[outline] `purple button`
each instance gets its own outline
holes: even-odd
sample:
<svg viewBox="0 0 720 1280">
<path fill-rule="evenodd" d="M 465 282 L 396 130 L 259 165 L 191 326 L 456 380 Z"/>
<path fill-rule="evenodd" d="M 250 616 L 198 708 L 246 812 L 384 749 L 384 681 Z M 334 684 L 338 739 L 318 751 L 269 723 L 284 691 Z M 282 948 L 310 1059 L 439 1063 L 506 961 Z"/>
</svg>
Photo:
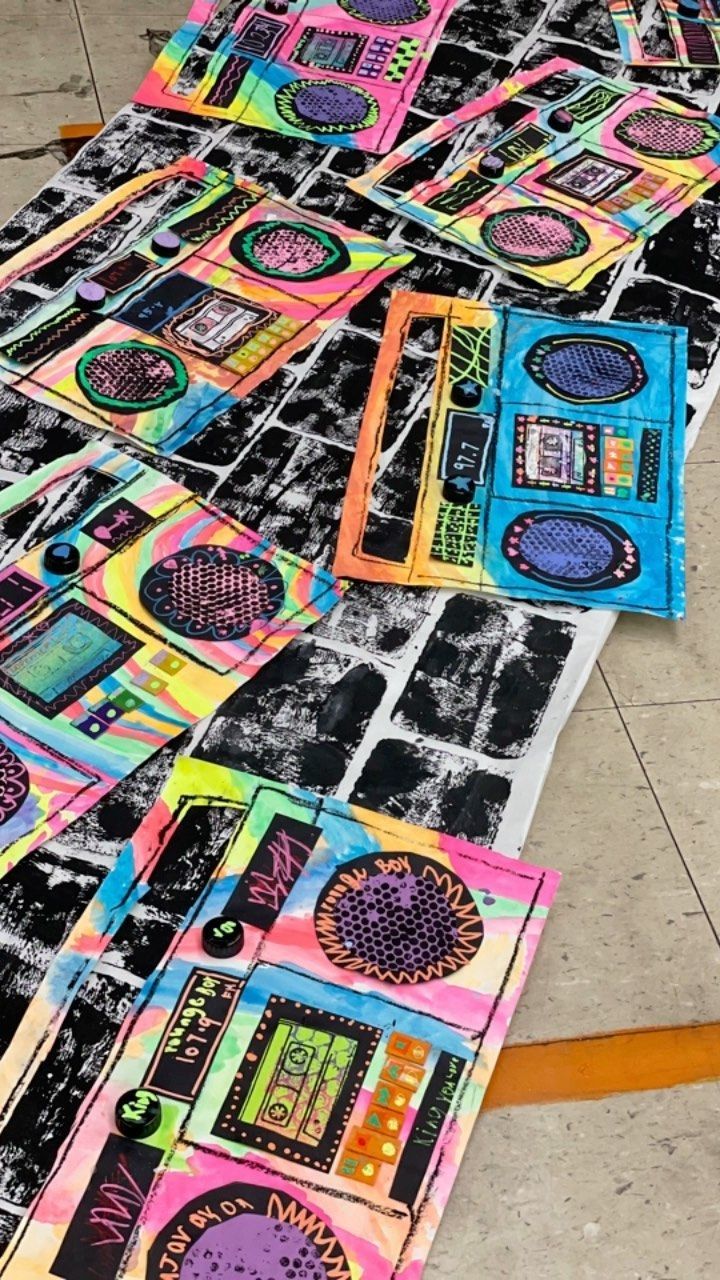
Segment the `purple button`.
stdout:
<svg viewBox="0 0 720 1280">
<path fill-rule="evenodd" d="M 181 245 L 180 237 L 170 231 L 160 231 L 153 236 L 151 244 L 152 249 L 157 255 L 167 257 L 173 257 L 178 253 Z"/>
<path fill-rule="evenodd" d="M 563 108 L 557 108 L 549 114 L 549 124 L 558 132 L 564 133 L 571 131 L 574 123 L 574 118 L 570 111 Z"/>
<path fill-rule="evenodd" d="M 505 168 L 505 161 L 499 156 L 488 153 L 481 160 L 478 167 L 480 172 L 485 176 L 491 178 L 499 178 L 504 174 Z"/>
<path fill-rule="evenodd" d="M 104 287 L 92 280 L 86 280 L 79 283 L 76 290 L 76 301 L 78 305 L 84 308 L 93 309 L 100 307 L 105 300 L 107 295 Z"/>
</svg>

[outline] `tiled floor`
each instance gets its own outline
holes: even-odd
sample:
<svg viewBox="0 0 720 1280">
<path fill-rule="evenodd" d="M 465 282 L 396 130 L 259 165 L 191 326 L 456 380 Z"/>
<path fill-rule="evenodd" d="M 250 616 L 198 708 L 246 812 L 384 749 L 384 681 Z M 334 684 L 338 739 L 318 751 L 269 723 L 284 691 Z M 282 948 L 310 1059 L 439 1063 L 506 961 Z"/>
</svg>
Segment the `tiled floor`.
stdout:
<svg viewBox="0 0 720 1280">
<path fill-rule="evenodd" d="M 527 853 L 565 871 L 560 896 L 511 1036 L 513 1043 L 582 1037 L 616 1029 L 720 1021 L 720 875 L 716 833 L 720 820 L 720 552 L 713 530 L 720 485 L 720 412 L 712 413 L 687 470 L 688 542 L 688 618 L 677 624 L 639 617 L 622 617 L 561 740 L 535 822 Z M 713 1083 L 578 1102 L 490 1111 L 481 1118 L 428 1270 L 429 1280 L 491 1273 L 507 1280 L 695 1280 L 718 1275 L 719 1085 Z M 165 33 L 183 18 L 186 6 L 166 0 L 5 0 L 0 9 L 0 48 L 4 50 L 0 83 L 0 221 L 31 196 L 62 162 L 59 126 L 107 119 L 129 97 Z"/>
</svg>

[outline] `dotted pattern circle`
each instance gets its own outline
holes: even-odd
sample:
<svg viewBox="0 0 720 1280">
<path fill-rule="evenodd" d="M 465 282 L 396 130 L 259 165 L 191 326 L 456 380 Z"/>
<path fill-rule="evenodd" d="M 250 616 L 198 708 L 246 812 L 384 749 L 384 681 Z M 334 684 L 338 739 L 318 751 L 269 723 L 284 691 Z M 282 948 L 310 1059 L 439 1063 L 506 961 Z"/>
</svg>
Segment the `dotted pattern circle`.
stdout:
<svg viewBox="0 0 720 1280">
<path fill-rule="evenodd" d="M 460 878 L 421 855 L 402 854 L 402 867 L 389 869 L 384 858 L 358 858 L 329 880 L 316 910 L 316 927 L 321 945 L 335 964 L 395 983 L 417 983 L 448 974 L 464 966 L 478 950 L 482 936 L 482 922 L 471 894 Z"/>
<path fill-rule="evenodd" d="M 316 279 L 339 272 L 351 264 L 349 252 L 340 239 L 324 229 L 316 228 L 308 224 L 271 221 L 252 225 L 236 233 L 231 240 L 230 249 L 236 259 L 256 272 L 273 278 L 307 280 Z"/>
<path fill-rule="evenodd" d="M 91 349 L 83 355 L 77 365 L 76 374 L 79 385 L 92 404 L 119 413 L 129 413 L 151 410 L 173 402 L 184 394 L 188 385 L 188 377 L 184 365 L 173 353 L 139 343 L 108 344 L 107 346 Z"/>
<path fill-rule="evenodd" d="M 629 344 L 598 339 L 557 338 L 539 342 L 527 353 L 526 366 L 534 380 L 544 389 L 563 398 L 578 402 L 599 402 L 624 399 L 636 394 L 647 382 L 644 366 L 636 352 Z"/>
<path fill-rule="evenodd" d="M 410 24 L 426 17 L 432 11 L 428 0 L 338 0 L 340 7 L 361 20 L 386 26 Z"/>
<path fill-rule="evenodd" d="M 520 540 L 521 553 L 536 569 L 549 576 L 580 581 L 601 575 L 610 567 L 615 556 L 615 549 L 612 540 L 599 529 L 569 517 L 557 517 L 530 525 L 522 534 Z"/>
<path fill-rule="evenodd" d="M 284 603 L 284 583 L 279 571 L 266 561 L 224 547 L 200 546 L 179 551 L 156 563 L 141 579 L 140 600 L 156 620 L 173 631 L 189 638 L 228 642 L 243 637 L 256 626 L 275 617 Z"/>
<path fill-rule="evenodd" d="M 258 1214 L 245 1213 L 239 1217 L 209 1228 L 185 1255 L 179 1280 L 329 1280 L 328 1272 L 322 1260 L 321 1251 L 313 1241 L 308 1239 L 299 1227 L 290 1223 L 282 1223 Z"/>
<path fill-rule="evenodd" d="M 330 1224 L 318 1213 L 282 1190 L 246 1182 L 236 1181 L 208 1191 L 183 1205 L 155 1237 L 148 1254 L 147 1280 L 161 1280 L 167 1273 L 168 1246 L 180 1232 L 188 1247 L 183 1252 L 178 1271 L 179 1280 L 261 1280 L 352 1280 L 348 1259 Z"/>
<path fill-rule="evenodd" d="M 276 107 L 281 118 L 296 128 L 309 132 L 323 134 L 350 133 L 373 126 L 379 118 L 379 106 L 376 99 L 362 87 L 319 80 L 296 80 L 278 90 L 275 97 Z"/>
<path fill-rule="evenodd" d="M 615 129 L 616 137 L 637 152 L 658 158 L 679 159 L 696 157 L 708 153 L 720 142 L 720 135 L 708 121 L 693 119 L 654 108 L 644 108 L 630 113 Z"/>
<path fill-rule="evenodd" d="M 553 263 L 574 258 L 586 252 L 590 242 L 586 232 L 576 221 L 566 215 L 550 209 L 517 209 L 490 215 L 481 226 L 481 236 L 486 245 L 495 252 L 511 260 L 522 262 Z"/>
</svg>

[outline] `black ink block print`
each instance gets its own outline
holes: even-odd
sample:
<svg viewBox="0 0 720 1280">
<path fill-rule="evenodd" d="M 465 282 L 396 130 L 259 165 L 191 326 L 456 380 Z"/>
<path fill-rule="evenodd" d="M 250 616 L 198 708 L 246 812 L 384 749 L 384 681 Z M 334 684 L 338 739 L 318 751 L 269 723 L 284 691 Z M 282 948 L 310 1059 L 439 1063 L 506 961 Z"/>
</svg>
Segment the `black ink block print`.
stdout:
<svg viewBox="0 0 720 1280">
<path fill-rule="evenodd" d="M 375 746 L 352 793 L 351 801 L 381 812 L 490 846 L 496 837 L 511 790 L 510 780 L 501 774 L 480 768 L 471 760 L 462 759 L 422 743 L 386 738 Z"/>
<path fill-rule="evenodd" d="M 273 995 L 265 1009 L 212 1131 L 218 1137 L 271 1151 L 275 1155 L 328 1173 L 382 1033 L 380 1029 Z"/>
<path fill-rule="evenodd" d="M 485 597 L 457 596 L 449 600 L 394 709 L 393 720 L 411 733 L 474 750 L 497 759 L 517 759 L 528 751 L 554 693 L 573 644 L 575 627 L 567 622 L 537 614 Z"/>
</svg>

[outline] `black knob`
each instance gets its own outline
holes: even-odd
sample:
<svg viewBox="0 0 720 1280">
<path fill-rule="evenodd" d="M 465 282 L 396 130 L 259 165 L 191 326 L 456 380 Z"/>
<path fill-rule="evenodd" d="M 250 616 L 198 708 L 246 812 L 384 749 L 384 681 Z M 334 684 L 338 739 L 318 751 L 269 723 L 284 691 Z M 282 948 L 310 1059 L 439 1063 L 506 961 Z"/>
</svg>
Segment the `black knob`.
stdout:
<svg viewBox="0 0 720 1280">
<path fill-rule="evenodd" d="M 549 115 L 549 123 L 557 132 L 566 133 L 571 131 L 574 123 L 574 118 L 569 110 L 562 108 L 557 108 Z"/>
<path fill-rule="evenodd" d="M 115 1120 L 118 1131 L 127 1138 L 141 1139 L 151 1136 L 159 1127 L 162 1117 L 162 1110 L 159 1096 L 153 1091 L 143 1088 L 138 1088 L 125 1093 L 118 1099 L 115 1110 Z"/>
<path fill-rule="evenodd" d="M 480 160 L 478 167 L 480 173 L 486 177 L 496 179 L 501 177 L 505 171 L 505 161 L 499 156 L 489 153 Z"/>
<path fill-rule="evenodd" d="M 481 403 L 483 392 L 483 388 L 477 381 L 469 377 L 464 377 L 451 386 L 450 395 L 453 404 L 463 408 L 474 408 Z"/>
<path fill-rule="evenodd" d="M 77 547 L 71 543 L 60 542 L 52 544 L 45 549 L 43 560 L 44 566 L 49 572 L 59 575 L 70 575 L 78 570 L 80 562 L 80 554 Z"/>
<path fill-rule="evenodd" d="M 468 505 L 473 502 L 474 497 L 475 483 L 469 478 L 452 478 L 445 480 L 442 491 L 443 499 L 448 502 L 460 505 Z"/>
<path fill-rule="evenodd" d="M 679 15 L 688 18 L 696 18 L 700 17 L 702 8 L 700 0 L 678 0 L 677 10 Z"/>
<path fill-rule="evenodd" d="M 100 308 L 106 300 L 107 292 L 105 288 L 93 280 L 84 280 L 79 283 L 76 289 L 75 300 L 77 306 L 84 310 L 96 310 Z"/>
<path fill-rule="evenodd" d="M 236 918 L 220 916 L 210 919 L 204 926 L 202 932 L 202 942 L 203 948 L 208 955 L 218 959 L 227 959 L 231 958 L 241 951 L 244 944 L 244 932 L 242 923 Z"/>
<path fill-rule="evenodd" d="M 176 256 L 180 249 L 181 245 L 180 237 L 173 232 L 169 231 L 160 231 L 153 236 L 151 243 L 152 250 L 159 256 L 169 258 Z"/>
</svg>

